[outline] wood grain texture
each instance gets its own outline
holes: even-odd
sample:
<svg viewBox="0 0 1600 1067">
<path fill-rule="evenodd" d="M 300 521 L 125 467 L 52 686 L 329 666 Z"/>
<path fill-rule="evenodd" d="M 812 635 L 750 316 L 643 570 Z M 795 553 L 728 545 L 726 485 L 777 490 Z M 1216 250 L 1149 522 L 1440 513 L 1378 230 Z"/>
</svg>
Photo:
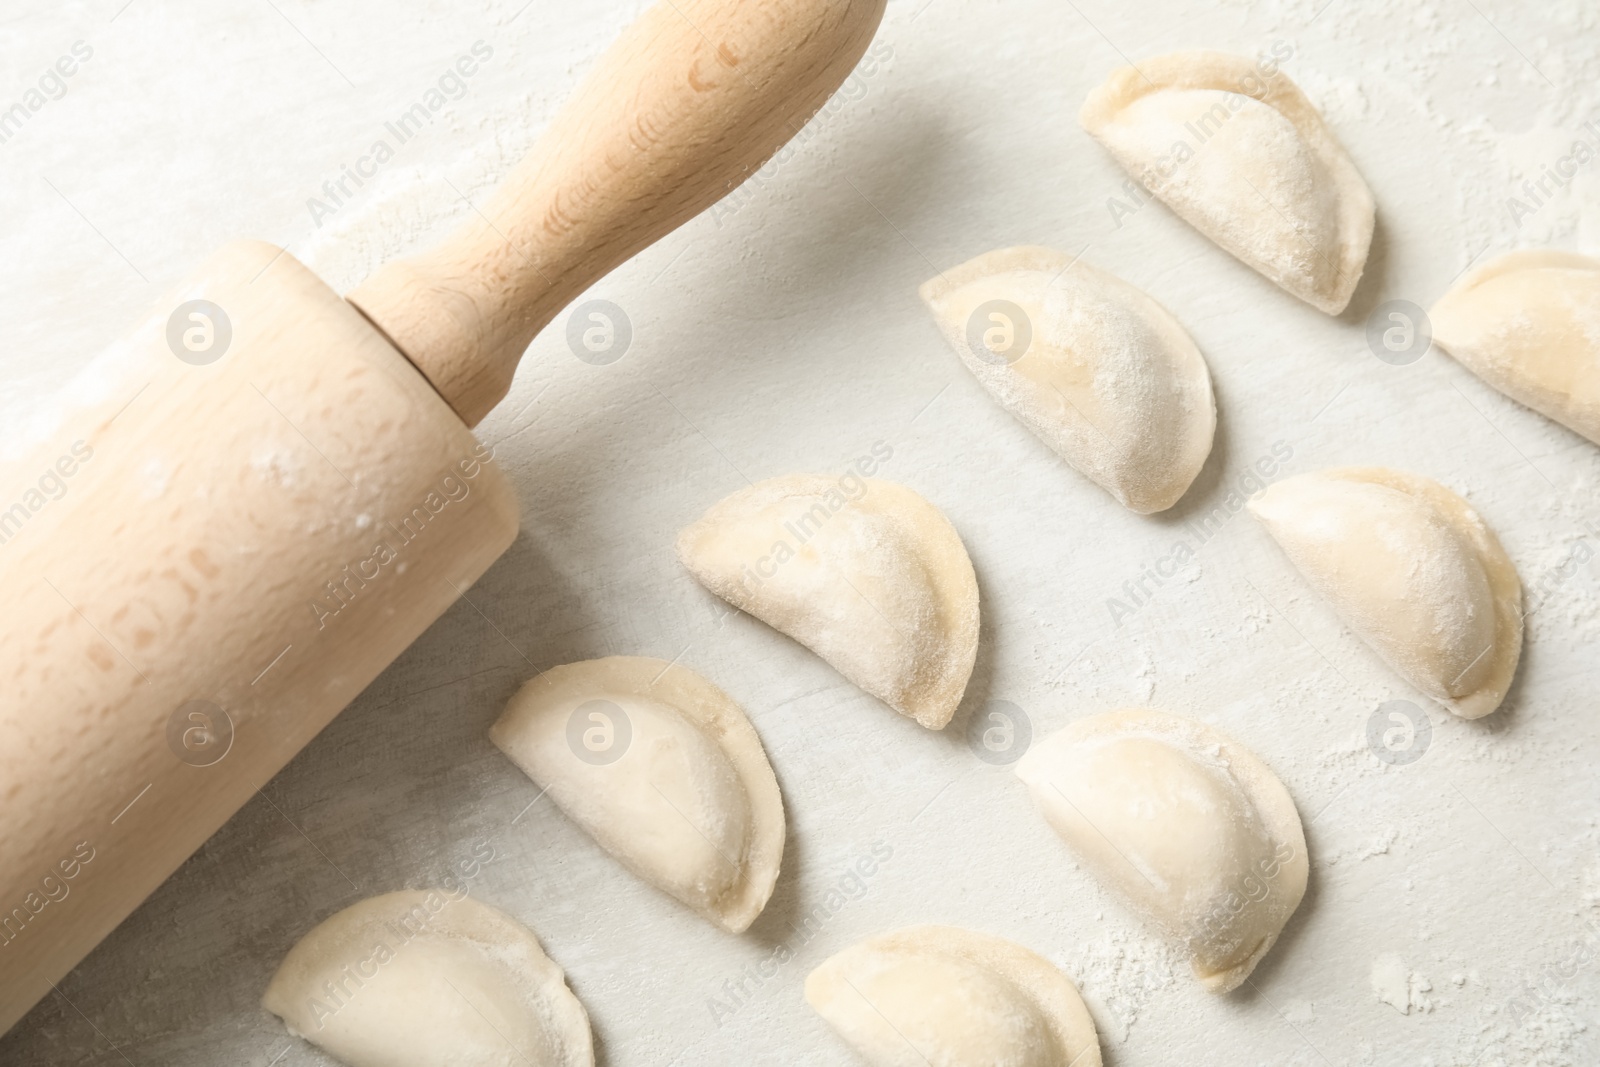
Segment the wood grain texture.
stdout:
<svg viewBox="0 0 1600 1067">
<path fill-rule="evenodd" d="M 527 159 L 511 172 L 491 202 L 460 231 L 427 255 L 387 265 L 348 296 L 424 373 L 469 426 L 475 425 L 505 396 L 519 361 L 533 337 L 567 305 L 610 271 L 731 192 L 795 135 L 845 79 L 860 59 L 881 21 L 886 0 L 666 0 L 651 9 L 608 51 Z"/>
<path fill-rule="evenodd" d="M 0 1033 L 10 1026 L 167 877 L 458 598 L 514 540 L 519 521 L 514 490 L 473 436 L 422 377 L 349 306 L 294 259 L 267 245 L 240 242 L 217 253 L 97 366 L 113 386 L 100 409 L 80 413 L 54 451 L 85 455 L 67 486 L 0 545 L 0 597 L 9 617 L 0 637 Z M 176 358 L 166 339 L 170 310 L 196 298 L 210 300 L 227 313 L 234 337 L 222 359 L 192 367 Z M 233 725 L 232 745 L 216 764 L 173 746 L 168 725 L 196 699 L 221 707 Z"/>
</svg>

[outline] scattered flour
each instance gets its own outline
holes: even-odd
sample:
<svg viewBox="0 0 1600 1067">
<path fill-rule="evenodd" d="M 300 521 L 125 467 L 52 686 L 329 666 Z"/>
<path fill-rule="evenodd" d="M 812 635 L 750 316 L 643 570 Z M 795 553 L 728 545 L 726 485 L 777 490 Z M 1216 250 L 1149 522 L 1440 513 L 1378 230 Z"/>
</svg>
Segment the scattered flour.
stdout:
<svg viewBox="0 0 1600 1067">
<path fill-rule="evenodd" d="M 1371 988 L 1380 1002 L 1393 1007 L 1403 1015 L 1433 1011 L 1433 1003 L 1425 996 L 1433 990 L 1431 982 L 1425 977 L 1412 971 L 1398 954 L 1389 953 L 1380 956 L 1373 962 L 1370 975 Z"/>
<path fill-rule="evenodd" d="M 1073 977 L 1081 993 L 1091 1005 L 1103 1042 L 1125 1043 L 1129 1038 L 1143 1008 L 1157 992 L 1172 988 L 1189 970 L 1163 942 L 1147 937 L 1125 934 L 1111 934 L 1085 944 L 1064 970 Z"/>
<path fill-rule="evenodd" d="M 1400 840 L 1401 834 L 1399 826 L 1391 824 L 1384 827 L 1361 843 L 1336 851 L 1330 851 L 1319 857 L 1317 866 L 1330 868 L 1348 860 L 1361 861 L 1389 855 L 1392 848 Z"/>
</svg>

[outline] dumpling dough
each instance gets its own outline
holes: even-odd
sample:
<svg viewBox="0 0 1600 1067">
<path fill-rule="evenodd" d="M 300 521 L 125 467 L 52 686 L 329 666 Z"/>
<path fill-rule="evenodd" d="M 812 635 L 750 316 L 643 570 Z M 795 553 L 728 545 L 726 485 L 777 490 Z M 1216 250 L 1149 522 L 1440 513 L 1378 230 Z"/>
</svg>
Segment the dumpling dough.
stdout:
<svg viewBox="0 0 1600 1067">
<path fill-rule="evenodd" d="M 784 812 L 777 782 L 760 741 L 742 710 L 718 688 L 688 669 L 652 658 L 613 657 L 552 668 L 523 686 L 489 732 L 494 743 L 552 797 L 556 804 L 627 868 L 731 933 L 744 932 L 764 908 L 778 876 L 785 839 Z"/>
<path fill-rule="evenodd" d="M 1501 705 L 1515 675 L 1523 640 L 1520 579 L 1498 540 L 1466 502 L 1443 486 L 1412 474 L 1381 468 L 1341 468 L 1306 474 L 1279 482 L 1249 504 L 1290 559 L 1345 623 L 1410 683 L 1465 719 L 1487 716 Z"/>
<path fill-rule="evenodd" d="M 974 1067 L 981 1064 L 1008 1067 L 1101 1067 L 1101 1055 L 1094 1024 L 1071 981 L 1047 961 L 1012 942 L 951 927 L 919 926 L 876 937 L 833 956 L 811 973 L 805 984 L 806 1001 L 873 1067 Z"/>
<path fill-rule="evenodd" d="M 466 896 L 433 890 L 390 893 L 354 904 L 315 927 L 287 955 L 263 996 L 263 1007 L 284 1019 L 291 1033 L 306 1039 L 353 1067 L 594 1067 L 589 1020 L 579 1000 L 567 989 L 561 969 L 546 956 L 533 933 L 506 914 Z"/>
<path fill-rule="evenodd" d="M 1375 201 L 1366 183 L 1311 103 L 1284 73 L 1262 78 L 1253 60 L 1202 50 L 1164 55 L 1118 71 L 1090 94 L 1080 112 L 1080 123 L 1143 185 L 1212 241 L 1292 294 L 1335 316 L 1345 310 L 1364 271 L 1375 224 Z"/>
<path fill-rule="evenodd" d="M 856 685 L 929 729 L 943 729 L 958 706 L 975 661 L 979 625 L 978 592 L 971 562 L 956 531 L 937 509 L 912 490 L 882 480 L 795 475 L 764 481 L 725 498 L 678 536 L 679 559 L 711 592 L 810 648 Z"/>
<path fill-rule="evenodd" d="M 1082 719 L 1031 749 L 1016 767 L 1045 818 L 1100 880 L 1121 893 L 1137 910 L 1185 948 L 1196 976 L 1212 992 L 1227 993 L 1242 984 L 1274 944 L 1305 893 L 1309 867 L 1301 821 L 1289 793 L 1268 767 L 1241 745 L 1202 723 L 1147 709 L 1129 709 Z"/>
<path fill-rule="evenodd" d="M 991 252 L 926 283 L 920 292 L 947 338 L 974 375 L 1001 404 L 1064 459 L 1134 511 L 1144 515 L 1169 509 L 1180 499 L 1199 474 L 1211 450 L 1217 419 L 1210 373 L 1198 349 L 1177 321 L 1147 294 L 1120 279 L 1048 248 L 1022 247 Z M 1028 348 L 1009 361 L 973 347 L 974 317 L 995 300 L 1015 305 L 1027 317 Z"/>
<path fill-rule="evenodd" d="M 1465 366 L 1501 392 L 1600 444 L 1600 259 L 1547 250 L 1510 253 L 1471 273 L 1440 300 L 1430 313 L 1435 340 Z"/>
</svg>

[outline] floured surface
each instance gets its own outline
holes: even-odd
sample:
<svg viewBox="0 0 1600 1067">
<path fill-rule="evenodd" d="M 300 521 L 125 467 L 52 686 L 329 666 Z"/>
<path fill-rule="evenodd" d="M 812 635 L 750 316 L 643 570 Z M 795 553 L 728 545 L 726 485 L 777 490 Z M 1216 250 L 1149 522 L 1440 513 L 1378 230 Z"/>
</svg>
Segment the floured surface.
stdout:
<svg viewBox="0 0 1600 1067">
<path fill-rule="evenodd" d="M 610 367 L 575 359 L 562 320 L 535 343 L 512 396 L 483 428 L 522 494 L 524 535 L 485 580 L 3 1041 L 0 1063 L 91 1065 L 132 1064 L 327 1066 L 257 1003 L 285 951 L 318 921 L 375 892 L 434 884 L 489 848 L 469 891 L 533 928 L 593 1016 L 600 1064 L 838 1064 L 839 1050 L 800 994 L 806 972 L 848 944 L 909 923 L 949 923 L 1012 939 L 1058 964 L 1080 985 L 1114 1067 L 1585 1065 L 1600 1061 L 1600 954 L 1583 939 L 1600 914 L 1600 727 L 1594 708 L 1600 628 L 1600 448 L 1502 398 L 1441 353 L 1391 367 L 1368 350 L 1364 318 L 1386 299 L 1430 306 L 1478 255 L 1541 245 L 1600 254 L 1600 161 L 1537 206 L 1523 189 L 1600 123 L 1600 10 L 1585 2 L 1391 5 L 1359 0 L 1192 3 L 1079 3 L 894 0 L 873 57 L 795 149 L 734 197 L 595 289 L 632 319 L 632 349 Z M 110 24 L 116 4 L 13 4 L 0 45 L 6 103 L 81 38 L 96 54 L 0 153 L 5 349 L 0 414 L 9 454 L 24 415 L 142 315 L 161 288 L 227 238 L 249 235 L 283 243 L 340 287 L 464 217 L 533 136 L 639 3 L 499 3 L 333 6 L 294 0 L 205 11 L 137 0 Z M 1243 991 L 1214 999 L 1058 843 L 1008 769 L 979 759 L 965 738 L 1000 699 L 1022 710 L 1036 740 L 1091 712 L 1146 702 L 1211 722 L 1268 761 L 1303 812 L 1313 868 L 1305 902 Z M 747 709 L 782 784 L 791 837 L 773 901 L 745 938 L 729 937 L 625 873 L 489 744 L 487 727 L 536 669 L 614 653 L 680 659 Z M 942 735 L 886 711 L 803 649 L 711 597 L 673 558 L 676 531 L 749 481 L 804 470 L 840 475 L 881 440 L 893 451 L 879 474 L 935 500 L 968 545 L 983 598 L 983 631 L 968 700 Z M 1191 332 L 1216 378 L 1220 429 L 1211 463 L 1172 514 L 1140 519 L 1074 473 L 983 393 L 930 322 L 915 292 L 937 267 L 1020 242 L 1078 253 L 1153 295 Z M 1136 207 L 1121 170 L 1075 123 L 1085 93 L 1128 59 L 1199 46 L 1255 56 L 1283 40 L 1294 50 L 1284 69 L 1316 104 L 1379 198 L 1378 241 L 1352 310 L 1335 321 L 1283 293 L 1154 203 Z M 1455 721 L 1370 658 L 1239 507 L 1264 481 L 1347 463 L 1406 468 L 1459 490 L 1501 538 L 1528 586 L 1528 647 L 1506 708 L 1478 723 Z M 461 94 L 317 230 L 306 205 L 481 38 L 495 50 Z M 1432 727 L 1425 756 L 1404 767 L 1373 756 L 1367 722 L 1392 699 L 1420 706 Z M 1408 1015 L 1373 994 L 1373 961 L 1389 953 L 1405 962 Z M 2 497 L 18 499 L 41 472 L 7 468 Z"/>
</svg>

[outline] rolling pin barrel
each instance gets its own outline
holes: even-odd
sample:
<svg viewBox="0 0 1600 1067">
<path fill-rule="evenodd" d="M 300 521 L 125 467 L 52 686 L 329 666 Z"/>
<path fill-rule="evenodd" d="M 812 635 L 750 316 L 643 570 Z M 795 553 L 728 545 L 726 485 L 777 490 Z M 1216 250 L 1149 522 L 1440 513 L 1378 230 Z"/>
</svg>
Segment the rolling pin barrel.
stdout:
<svg viewBox="0 0 1600 1067">
<path fill-rule="evenodd" d="M 77 398 L 27 474 L 38 484 L 0 519 L 0 812 L 0 1032 L 5 1032 L 469 588 L 515 540 L 519 510 L 509 481 L 470 430 L 505 393 L 526 345 L 566 304 L 609 271 L 730 191 L 789 140 L 849 75 L 882 18 L 883 0 L 673 0 L 649 10 L 608 54 L 498 195 L 455 237 L 430 254 L 385 268 L 344 301 L 282 250 L 246 241 L 220 250 L 94 366 L 97 388 Z"/>
</svg>

